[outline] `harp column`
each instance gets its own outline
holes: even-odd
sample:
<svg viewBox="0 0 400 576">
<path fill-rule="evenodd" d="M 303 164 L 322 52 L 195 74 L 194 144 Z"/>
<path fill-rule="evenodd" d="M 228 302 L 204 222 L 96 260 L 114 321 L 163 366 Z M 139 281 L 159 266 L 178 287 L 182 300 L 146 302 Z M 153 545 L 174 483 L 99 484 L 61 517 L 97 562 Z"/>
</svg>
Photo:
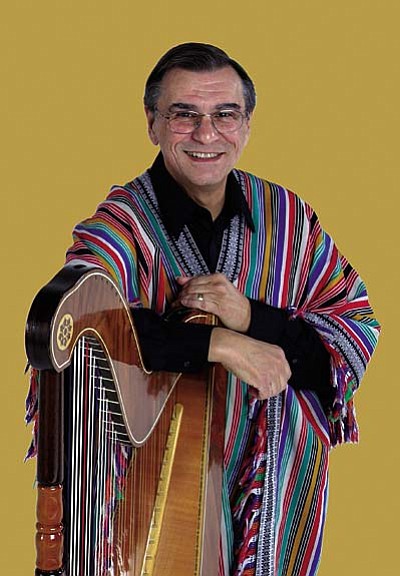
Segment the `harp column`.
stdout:
<svg viewBox="0 0 400 576">
<path fill-rule="evenodd" d="M 63 563 L 63 528 L 62 523 L 63 511 L 62 498 L 63 464 L 63 374 L 50 370 L 42 370 L 39 374 L 39 403 L 37 480 L 38 484 L 36 548 L 37 554 L 35 576 L 64 576 Z"/>
</svg>

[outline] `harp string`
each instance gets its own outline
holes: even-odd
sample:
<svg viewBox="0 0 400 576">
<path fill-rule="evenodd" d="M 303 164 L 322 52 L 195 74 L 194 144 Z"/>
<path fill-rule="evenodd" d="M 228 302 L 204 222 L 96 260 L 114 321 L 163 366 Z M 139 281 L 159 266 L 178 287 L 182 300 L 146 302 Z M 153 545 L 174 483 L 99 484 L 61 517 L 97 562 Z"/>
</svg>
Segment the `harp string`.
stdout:
<svg viewBox="0 0 400 576">
<path fill-rule="evenodd" d="M 105 359 L 99 346 L 92 338 L 83 337 L 77 344 L 74 354 L 71 382 L 67 386 L 68 403 L 70 407 L 66 430 L 67 459 L 66 474 L 66 502 L 64 507 L 68 518 L 64 522 L 69 543 L 64 563 L 68 566 L 68 576 L 105 576 L 109 574 L 113 564 L 112 549 L 114 539 L 112 516 L 118 497 L 116 493 L 117 481 L 121 479 L 117 461 L 119 438 L 123 435 L 113 421 L 112 417 L 117 405 L 110 395 L 115 393 L 104 365 L 99 372 L 99 365 Z M 129 458 L 129 451 L 119 446 L 125 456 Z"/>
<path fill-rule="evenodd" d="M 136 450 L 130 445 L 122 419 L 121 411 L 108 362 L 99 343 L 94 338 L 85 336 L 80 339 L 75 348 L 71 371 L 71 381 L 66 383 L 66 396 L 69 407 L 66 411 L 66 458 L 65 501 L 66 551 L 64 563 L 67 567 L 66 576 L 140 576 L 143 559 L 166 442 L 175 399 L 169 401 L 154 431 L 142 448 Z"/>
</svg>

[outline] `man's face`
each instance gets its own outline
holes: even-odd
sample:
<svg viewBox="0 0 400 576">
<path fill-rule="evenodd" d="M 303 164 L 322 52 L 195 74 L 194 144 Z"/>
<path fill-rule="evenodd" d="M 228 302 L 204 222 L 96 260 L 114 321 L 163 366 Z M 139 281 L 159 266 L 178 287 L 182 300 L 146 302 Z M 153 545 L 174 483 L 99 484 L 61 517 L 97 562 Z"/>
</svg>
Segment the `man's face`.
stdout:
<svg viewBox="0 0 400 576">
<path fill-rule="evenodd" d="M 146 110 L 150 138 L 154 144 L 159 145 L 169 172 L 188 194 L 199 198 L 203 192 L 211 193 L 224 191 L 227 176 L 237 162 L 249 138 L 249 118 L 245 117 L 242 126 L 238 131 L 221 135 L 214 127 L 210 117 L 203 117 L 200 125 L 190 134 L 180 134 L 172 132 L 166 119 L 159 114 Z M 157 111 L 167 115 L 185 108 L 200 113 L 212 113 L 223 108 L 229 109 L 233 108 L 245 113 L 245 104 L 241 79 L 233 68 L 227 67 L 210 72 L 197 72 L 176 68 L 168 72 L 162 80 L 160 96 L 157 103 Z"/>
</svg>

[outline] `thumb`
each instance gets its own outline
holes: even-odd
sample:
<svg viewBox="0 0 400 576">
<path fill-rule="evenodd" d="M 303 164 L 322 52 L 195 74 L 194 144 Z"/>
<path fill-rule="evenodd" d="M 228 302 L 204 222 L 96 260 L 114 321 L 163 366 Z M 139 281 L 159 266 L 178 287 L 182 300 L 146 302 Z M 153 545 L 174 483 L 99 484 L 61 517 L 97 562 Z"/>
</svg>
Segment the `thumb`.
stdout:
<svg viewBox="0 0 400 576">
<path fill-rule="evenodd" d="M 180 276 L 176 277 L 176 280 L 179 285 L 183 286 L 191 280 L 191 277 L 189 276 Z"/>
</svg>

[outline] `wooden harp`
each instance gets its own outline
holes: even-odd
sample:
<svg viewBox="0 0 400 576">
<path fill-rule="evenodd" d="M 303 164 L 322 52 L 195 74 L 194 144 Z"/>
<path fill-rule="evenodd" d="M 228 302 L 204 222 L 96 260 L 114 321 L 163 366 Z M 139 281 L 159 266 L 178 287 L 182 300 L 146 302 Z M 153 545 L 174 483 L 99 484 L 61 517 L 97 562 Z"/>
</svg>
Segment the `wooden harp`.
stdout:
<svg viewBox="0 0 400 576">
<path fill-rule="evenodd" d="M 226 373 L 220 365 L 213 366 L 205 374 L 188 377 L 171 373 L 148 373 L 144 368 L 129 308 L 114 280 L 103 270 L 83 265 L 66 265 L 37 295 L 30 310 L 26 331 L 26 348 L 29 362 L 38 374 L 37 505 L 36 576 L 170 576 L 209 576 L 218 574 L 221 509 L 222 466 L 225 427 Z M 212 317 L 193 310 L 185 320 L 210 323 Z"/>
</svg>

